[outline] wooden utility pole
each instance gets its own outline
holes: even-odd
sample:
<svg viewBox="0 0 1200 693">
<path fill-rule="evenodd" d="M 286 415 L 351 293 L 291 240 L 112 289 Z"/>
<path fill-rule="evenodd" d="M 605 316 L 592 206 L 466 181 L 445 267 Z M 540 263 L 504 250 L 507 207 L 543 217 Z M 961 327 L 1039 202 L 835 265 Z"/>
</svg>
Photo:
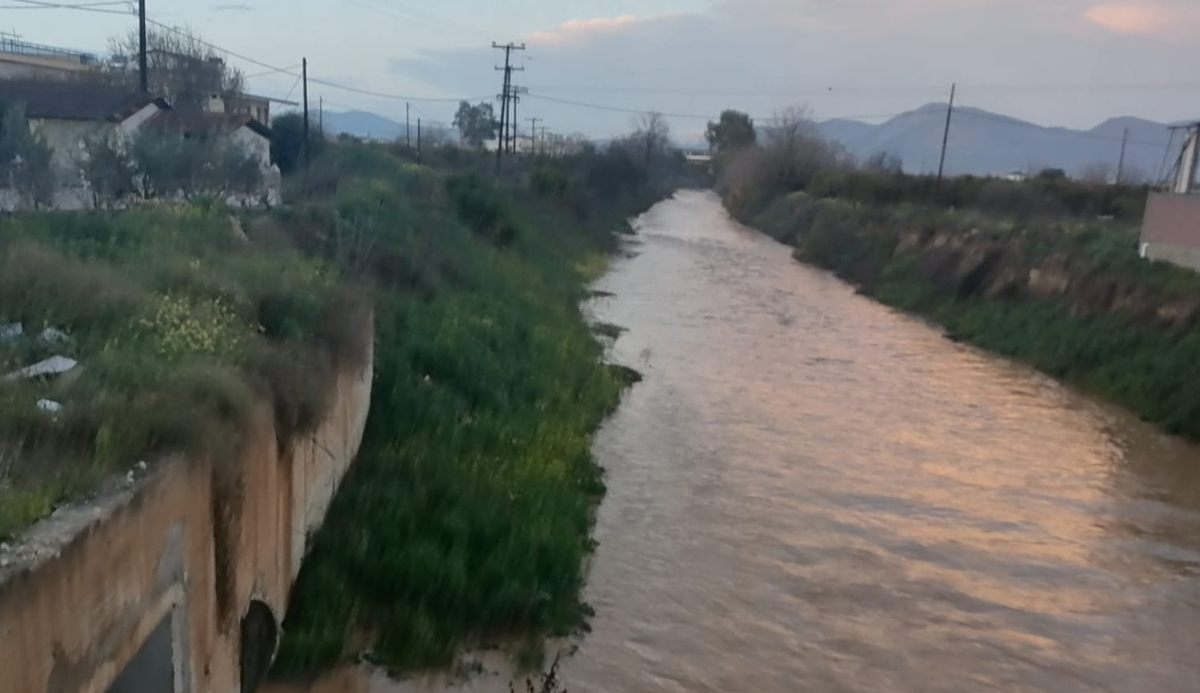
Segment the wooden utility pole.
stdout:
<svg viewBox="0 0 1200 693">
<path fill-rule="evenodd" d="M 1129 128 L 1125 128 L 1123 135 L 1119 159 L 1116 172 L 1115 181 L 1115 185 L 1120 185 L 1122 181 L 1129 133 Z"/>
<path fill-rule="evenodd" d="M 944 168 L 949 136 L 956 91 L 956 83 L 952 87 L 947 113 L 944 133 L 937 179 L 937 187 L 940 188 L 944 173 Z"/>
<path fill-rule="evenodd" d="M 525 119 L 531 122 L 530 139 L 530 144 L 529 151 L 530 155 L 535 155 L 537 152 L 536 140 L 537 134 L 537 123 L 542 121 L 545 119 L 533 117 L 535 118 L 527 118 Z"/>
<path fill-rule="evenodd" d="M 523 68 L 513 68 L 511 64 L 511 55 L 514 50 L 525 50 L 525 44 L 516 45 L 511 42 L 503 45 L 493 42 L 492 48 L 505 51 L 505 65 L 501 67 L 497 66 L 496 70 L 504 72 L 503 88 L 500 98 L 502 104 L 501 117 L 497 145 L 496 172 L 500 173 L 508 128 L 508 104 L 511 86 L 511 76 L 513 71 L 523 71 Z"/>
<path fill-rule="evenodd" d="M 303 145 L 303 160 L 306 167 L 308 166 L 310 155 L 310 132 L 308 91 L 307 68 L 307 59 L 302 57 L 303 106 L 303 128 L 304 132 Z"/>
<path fill-rule="evenodd" d="M 145 0 L 139 0 L 139 54 L 138 58 L 140 91 L 144 94 L 149 93 L 148 74 L 147 43 L 147 28 L 146 5 Z"/>
</svg>

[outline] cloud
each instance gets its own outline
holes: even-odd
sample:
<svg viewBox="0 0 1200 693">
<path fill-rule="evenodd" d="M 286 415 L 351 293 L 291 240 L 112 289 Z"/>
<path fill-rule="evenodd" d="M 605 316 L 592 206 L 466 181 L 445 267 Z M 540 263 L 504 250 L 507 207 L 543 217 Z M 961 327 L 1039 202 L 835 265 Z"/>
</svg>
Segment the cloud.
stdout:
<svg viewBox="0 0 1200 693">
<path fill-rule="evenodd" d="M 670 18 L 678 15 L 672 14 L 662 14 L 644 17 L 629 14 L 612 17 L 568 20 L 554 29 L 535 31 L 524 36 L 527 42 L 535 44 L 565 44 L 581 42 L 599 35 L 616 33 L 634 26 Z"/>
<path fill-rule="evenodd" d="M 1142 35 L 1159 33 L 1170 28 L 1183 18 L 1180 10 L 1159 5 L 1121 5 L 1110 4 L 1093 6 L 1083 14 L 1087 20 L 1114 33 Z"/>
<path fill-rule="evenodd" d="M 231 11 L 238 12 L 253 11 L 254 8 L 250 5 L 237 3 L 233 3 L 229 4 L 224 4 L 213 6 L 211 10 L 221 12 Z"/>
</svg>

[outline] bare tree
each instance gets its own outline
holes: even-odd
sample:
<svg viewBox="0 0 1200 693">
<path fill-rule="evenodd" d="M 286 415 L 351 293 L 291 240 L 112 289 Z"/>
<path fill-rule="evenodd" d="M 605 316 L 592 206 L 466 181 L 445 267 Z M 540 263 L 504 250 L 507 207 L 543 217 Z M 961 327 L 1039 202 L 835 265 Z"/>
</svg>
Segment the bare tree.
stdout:
<svg viewBox="0 0 1200 693">
<path fill-rule="evenodd" d="M 847 160 L 844 152 L 840 147 L 821 138 L 808 108 L 801 106 L 791 106 L 777 112 L 764 130 L 765 174 L 774 179 L 765 181 L 770 189 L 778 191 L 798 190 L 806 187 L 816 173 L 822 170 L 841 166 Z"/>
<path fill-rule="evenodd" d="M 176 109 L 200 109 L 211 95 L 226 97 L 244 92 L 245 77 L 241 71 L 226 64 L 221 54 L 188 27 L 149 27 L 147 33 L 149 86 L 152 93 L 167 98 Z M 116 63 L 127 66 L 118 70 L 116 77 L 128 80 L 136 80 L 136 73 L 127 67 L 136 64 L 139 42 L 137 30 L 110 41 L 110 50 Z"/>
<path fill-rule="evenodd" d="M 903 161 L 899 156 L 881 151 L 868 158 L 864 163 L 863 168 L 869 172 L 880 173 L 899 173 L 903 171 Z"/>
<path fill-rule="evenodd" d="M 634 120 L 634 131 L 623 142 L 637 158 L 641 160 L 644 165 L 649 166 L 654 162 L 665 157 L 671 146 L 671 138 L 670 127 L 663 115 L 652 111 Z"/>
<path fill-rule="evenodd" d="M 1114 181 L 1113 165 L 1103 162 L 1096 162 L 1086 166 L 1081 170 L 1079 178 L 1085 182 L 1097 184 L 1107 184 Z"/>
</svg>

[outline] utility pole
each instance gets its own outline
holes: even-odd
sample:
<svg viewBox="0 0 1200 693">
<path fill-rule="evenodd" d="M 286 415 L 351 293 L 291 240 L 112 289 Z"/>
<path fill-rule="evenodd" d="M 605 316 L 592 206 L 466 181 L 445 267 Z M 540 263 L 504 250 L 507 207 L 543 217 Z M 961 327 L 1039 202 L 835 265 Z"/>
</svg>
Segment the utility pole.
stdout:
<svg viewBox="0 0 1200 693">
<path fill-rule="evenodd" d="M 502 106 L 501 119 L 497 147 L 496 172 L 500 173 L 507 134 L 508 118 L 508 103 L 511 86 L 511 76 L 513 71 L 523 71 L 524 68 L 513 68 L 511 64 L 511 55 L 514 50 L 526 50 L 525 44 L 516 45 L 511 42 L 503 45 L 493 42 L 492 48 L 505 51 L 505 64 L 502 68 L 497 66 L 495 70 L 504 72 L 503 90 L 500 96 Z"/>
<path fill-rule="evenodd" d="M 139 77 L 140 91 L 144 94 L 149 93 L 148 76 L 147 43 L 147 28 L 146 5 L 145 0 L 139 0 L 139 55 L 138 59 L 139 63 Z"/>
<path fill-rule="evenodd" d="M 411 149 L 410 103 L 406 101 L 406 148 Z"/>
<path fill-rule="evenodd" d="M 520 96 L 529 92 L 527 88 L 510 85 L 510 97 L 512 101 L 512 108 L 510 122 L 512 123 L 511 132 L 511 142 L 509 150 L 510 153 L 516 153 L 519 137 L 519 119 L 517 116 L 517 104 L 521 101 Z"/>
<path fill-rule="evenodd" d="M 546 156 L 546 150 L 547 136 L 548 126 L 543 126 L 539 128 L 541 135 L 541 152 L 542 156 Z"/>
<path fill-rule="evenodd" d="M 956 82 L 952 87 L 947 113 L 944 133 L 937 179 L 937 186 L 939 189 L 943 178 L 946 154 L 956 92 Z"/>
<path fill-rule="evenodd" d="M 1189 194 L 1194 184 L 1197 171 L 1200 166 L 1200 123 L 1187 126 L 1172 128 L 1185 130 L 1185 136 L 1183 148 L 1177 165 L 1175 182 L 1172 187 L 1172 191 L 1178 194 Z"/>
<path fill-rule="evenodd" d="M 1126 155 L 1126 151 L 1129 133 L 1129 128 L 1124 128 L 1119 160 L 1117 167 L 1115 179 L 1115 185 L 1121 185 L 1123 174 Z"/>
<path fill-rule="evenodd" d="M 308 95 L 307 62 L 307 58 L 302 58 L 303 103 L 303 127 L 304 131 L 303 148 L 303 159 L 306 169 L 309 163 L 310 147 L 309 106 Z"/>
<path fill-rule="evenodd" d="M 527 118 L 525 119 L 531 122 L 530 139 L 530 144 L 529 151 L 531 155 L 535 155 L 537 152 L 536 140 L 537 134 L 537 123 L 545 119 L 533 117 L 535 118 Z"/>
</svg>

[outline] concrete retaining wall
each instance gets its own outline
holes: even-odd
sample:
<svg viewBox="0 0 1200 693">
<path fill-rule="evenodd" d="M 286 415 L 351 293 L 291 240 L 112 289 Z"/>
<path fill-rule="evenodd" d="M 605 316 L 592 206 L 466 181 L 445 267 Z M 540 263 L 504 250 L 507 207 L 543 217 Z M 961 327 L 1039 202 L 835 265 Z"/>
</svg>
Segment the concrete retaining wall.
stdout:
<svg viewBox="0 0 1200 693">
<path fill-rule="evenodd" d="M 178 458 L 162 462 L 143 478 L 117 484 L 93 504 L 62 509 L 30 531 L 14 560 L 0 569 L 0 693 L 232 693 L 247 689 L 270 661 L 291 587 L 306 551 L 307 537 L 319 526 L 338 485 L 358 450 L 368 414 L 373 370 L 369 353 L 364 365 L 347 366 L 337 378 L 334 402 L 318 431 L 280 450 L 269 406 L 262 406 L 243 460 L 207 462 Z"/>
</svg>

